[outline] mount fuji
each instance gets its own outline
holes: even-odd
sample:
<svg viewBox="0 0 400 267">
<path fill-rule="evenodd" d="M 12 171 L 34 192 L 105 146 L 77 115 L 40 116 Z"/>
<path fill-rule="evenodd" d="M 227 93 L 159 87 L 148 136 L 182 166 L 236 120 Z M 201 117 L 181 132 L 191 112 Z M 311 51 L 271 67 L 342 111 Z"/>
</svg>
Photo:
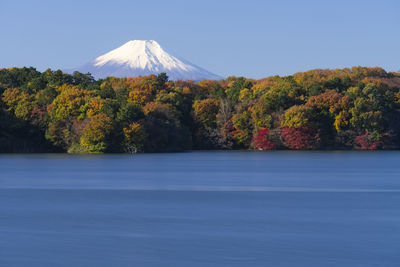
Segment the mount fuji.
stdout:
<svg viewBox="0 0 400 267">
<path fill-rule="evenodd" d="M 76 70 L 82 73 L 91 73 L 96 78 L 104 78 L 108 76 L 120 77 L 145 76 L 143 75 L 158 74 L 164 72 L 168 75 L 171 80 L 192 80 L 196 81 L 203 80 L 218 80 L 222 78 L 185 60 L 177 58 L 169 54 L 154 40 L 134 40 L 128 42 L 121 46 L 103 55 L 98 57 L 86 64 L 73 70 Z"/>
</svg>

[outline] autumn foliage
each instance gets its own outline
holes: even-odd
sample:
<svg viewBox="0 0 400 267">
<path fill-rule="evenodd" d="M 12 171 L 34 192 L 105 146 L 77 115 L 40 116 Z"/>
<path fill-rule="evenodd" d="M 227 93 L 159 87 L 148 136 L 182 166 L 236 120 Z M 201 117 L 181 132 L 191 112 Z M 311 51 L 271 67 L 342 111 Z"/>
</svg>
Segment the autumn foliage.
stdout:
<svg viewBox="0 0 400 267">
<path fill-rule="evenodd" d="M 264 150 L 287 149 L 299 150 L 318 149 L 353 149 L 368 150 L 400 148 L 400 72 L 388 72 L 378 67 L 356 67 L 340 69 L 317 69 L 286 76 L 272 76 L 257 80 L 232 76 L 219 81 L 194 81 L 186 80 L 170 81 L 165 73 L 145 76 L 122 78 L 111 77 L 95 80 L 91 75 L 77 72 L 71 74 L 50 70 L 40 72 L 33 68 L 20 68 L 0 69 L 0 152 L 29 152 L 33 151 L 83 153 L 128 153 L 181 151 L 193 149 L 251 149 Z"/>
<path fill-rule="evenodd" d="M 83 130 L 82 135 L 80 141 L 82 147 L 88 152 L 105 152 L 108 144 L 107 140 L 110 135 L 112 130 L 113 124 L 111 120 L 107 115 L 103 114 L 99 114 L 92 117 Z"/>
<path fill-rule="evenodd" d="M 356 137 L 355 142 L 356 140 L 356 149 L 365 150 L 375 150 L 380 148 L 383 142 L 375 140 L 374 139 L 369 133 L 365 133 L 365 134 Z"/>
<path fill-rule="evenodd" d="M 290 149 L 301 150 L 311 149 L 316 148 L 319 142 L 319 137 L 315 130 L 309 127 L 305 126 L 301 126 L 299 127 L 284 127 L 281 129 L 281 133 L 283 138 L 287 145 Z"/>
<path fill-rule="evenodd" d="M 268 128 L 264 128 L 257 131 L 257 133 L 254 137 L 253 142 L 254 145 L 253 145 L 255 149 L 264 150 L 268 150 L 275 149 L 276 147 L 274 143 L 268 140 L 268 134 L 269 130 Z"/>
</svg>

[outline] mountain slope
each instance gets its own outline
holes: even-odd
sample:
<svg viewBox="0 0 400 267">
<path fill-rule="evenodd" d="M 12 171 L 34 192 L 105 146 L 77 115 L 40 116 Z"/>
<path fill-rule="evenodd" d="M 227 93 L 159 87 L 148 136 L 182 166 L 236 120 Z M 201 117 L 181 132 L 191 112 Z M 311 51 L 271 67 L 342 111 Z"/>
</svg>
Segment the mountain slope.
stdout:
<svg viewBox="0 0 400 267">
<path fill-rule="evenodd" d="M 154 74 L 158 74 L 165 71 L 171 80 L 186 79 L 198 81 L 206 79 L 217 80 L 222 78 L 185 60 L 181 60 L 165 52 L 157 42 L 152 40 L 134 40 L 126 43 L 120 47 L 98 57 L 82 67 L 75 69 L 83 73 L 89 72 L 96 78 L 104 78 L 108 76 L 125 77 Z"/>
</svg>

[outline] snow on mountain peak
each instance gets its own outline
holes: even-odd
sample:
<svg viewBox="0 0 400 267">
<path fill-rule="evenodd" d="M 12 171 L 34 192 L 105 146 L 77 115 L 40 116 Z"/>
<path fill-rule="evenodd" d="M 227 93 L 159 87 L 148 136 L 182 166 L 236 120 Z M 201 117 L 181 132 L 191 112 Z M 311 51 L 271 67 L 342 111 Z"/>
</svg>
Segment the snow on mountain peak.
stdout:
<svg viewBox="0 0 400 267">
<path fill-rule="evenodd" d="M 188 62 L 179 59 L 169 54 L 154 40 L 133 40 L 127 42 L 121 46 L 103 55 L 98 57 L 78 70 L 83 71 L 87 71 L 97 78 L 104 78 L 107 76 L 113 76 L 122 77 L 142 75 L 157 74 L 165 71 L 169 77 L 174 80 L 179 79 L 189 79 L 193 80 L 210 79 L 220 79 L 220 77 L 211 73 Z"/>
</svg>

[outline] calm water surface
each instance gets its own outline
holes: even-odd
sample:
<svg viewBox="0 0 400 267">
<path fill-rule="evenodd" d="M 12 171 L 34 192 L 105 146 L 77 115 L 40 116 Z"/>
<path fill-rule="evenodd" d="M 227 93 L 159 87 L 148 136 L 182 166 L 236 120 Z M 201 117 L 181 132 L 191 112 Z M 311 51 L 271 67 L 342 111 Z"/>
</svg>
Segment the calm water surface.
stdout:
<svg viewBox="0 0 400 267">
<path fill-rule="evenodd" d="M 238 266 L 400 266 L 400 152 L 280 152 L 266 153 L 244 152 L 193 152 L 176 154 L 112 155 L 0 155 L 0 266 Z"/>
</svg>

